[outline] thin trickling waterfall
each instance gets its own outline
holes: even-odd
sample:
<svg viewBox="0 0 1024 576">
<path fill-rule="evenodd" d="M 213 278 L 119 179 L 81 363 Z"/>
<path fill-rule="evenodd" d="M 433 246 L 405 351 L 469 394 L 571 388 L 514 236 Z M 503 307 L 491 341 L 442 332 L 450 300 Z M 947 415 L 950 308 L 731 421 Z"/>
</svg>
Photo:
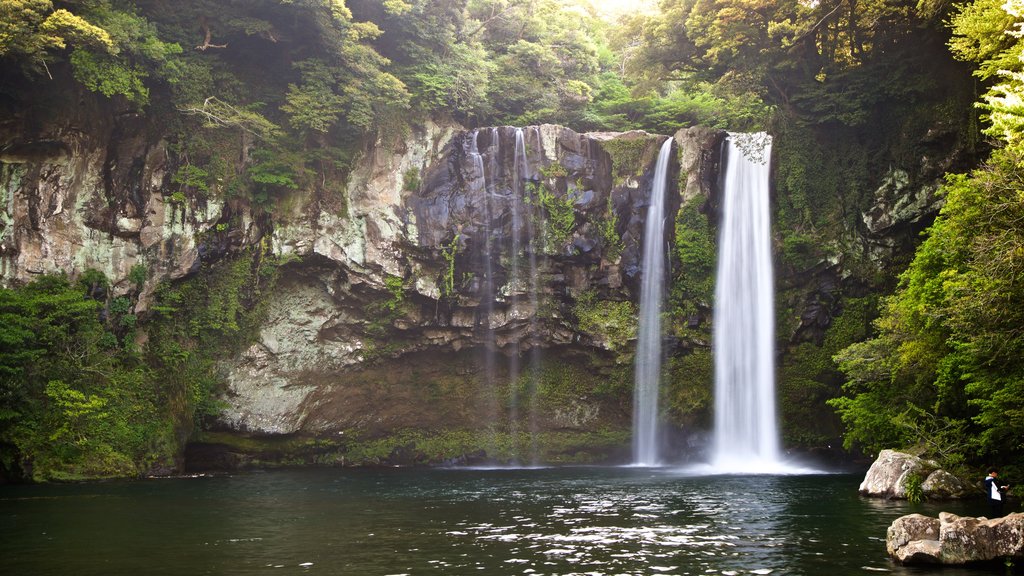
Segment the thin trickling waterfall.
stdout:
<svg viewBox="0 0 1024 576">
<path fill-rule="evenodd" d="M 633 430 L 633 459 L 635 465 L 652 466 L 660 464 L 658 413 L 658 402 L 662 357 L 661 307 L 664 296 L 664 277 L 666 253 L 665 244 L 665 199 L 667 192 L 669 162 L 671 157 L 673 138 L 668 138 L 662 146 L 657 160 L 645 228 L 641 277 L 640 311 L 635 371 Z"/>
<path fill-rule="evenodd" d="M 516 128 L 513 162 L 513 171 L 511 179 L 511 239 L 509 279 L 508 278 L 510 312 L 513 316 L 518 313 L 520 306 L 519 293 L 522 281 L 521 264 L 522 241 L 521 236 L 524 227 L 523 200 L 525 192 L 524 172 L 526 164 L 525 147 L 522 128 Z M 509 383 L 510 387 L 509 402 L 509 420 L 513 437 L 517 436 L 519 423 L 519 397 L 517 385 L 520 373 L 519 342 L 515 342 L 516 349 L 512 350 L 509 359 Z"/>
<path fill-rule="evenodd" d="M 770 243 L 769 182 L 771 137 L 763 133 L 751 134 L 730 134 L 727 140 L 726 165 L 715 300 L 713 342 L 715 361 L 715 427 L 712 466 L 723 471 L 751 472 L 772 471 L 779 467 L 779 445 L 776 418 L 774 380 L 774 333 L 773 276 Z"/>
<path fill-rule="evenodd" d="M 541 240 L 541 233 L 536 229 L 544 227 L 543 211 L 539 225 L 530 222 L 528 227 L 530 244 L 529 257 L 529 301 L 532 312 L 529 321 L 529 333 L 532 344 L 529 349 L 529 388 L 527 392 L 529 399 L 529 460 L 531 465 L 538 465 L 540 457 L 540 450 L 538 437 L 540 432 L 540 420 L 537 393 L 540 386 L 541 368 L 541 270 L 537 262 L 538 244 Z M 535 150 L 541 151 L 541 131 L 535 127 L 530 129 L 530 133 L 534 136 Z M 529 178 L 529 166 L 524 145 L 523 155 L 524 177 Z"/>
<path fill-rule="evenodd" d="M 473 174 L 469 185 L 473 191 L 480 194 L 483 199 L 483 228 L 484 248 L 481 256 L 483 261 L 484 277 L 479 289 L 480 310 L 478 324 L 483 333 L 484 347 L 483 346 L 484 382 L 483 396 L 486 404 L 483 408 L 488 417 L 489 422 L 496 422 L 498 414 L 496 383 L 496 343 L 494 327 L 490 323 L 494 315 L 495 289 L 492 258 L 492 234 L 491 225 L 493 209 L 483 154 L 479 150 L 478 142 L 479 130 L 474 130 L 469 138 L 467 155 L 473 167 Z M 492 164 L 498 142 L 495 132 L 491 132 Z"/>
<path fill-rule="evenodd" d="M 526 291 L 529 301 L 527 330 L 516 344 L 517 348 L 510 357 L 510 419 L 514 434 L 519 433 L 520 403 L 517 384 L 521 373 L 520 358 L 525 343 L 529 348 L 528 392 L 530 452 L 527 456 L 529 463 L 535 464 L 537 460 L 536 445 L 536 412 L 535 394 L 541 353 L 537 346 L 538 312 L 538 271 L 535 242 L 537 237 L 531 210 L 527 209 L 528 204 L 524 201 L 528 194 L 527 185 L 530 175 L 526 144 L 526 134 L 522 128 L 515 128 L 515 146 L 513 162 L 512 239 L 510 279 L 510 301 L 512 314 L 521 314 L 523 310 L 520 293 Z M 527 260 L 528 267 L 525 277 L 522 267 L 523 255 Z"/>
</svg>

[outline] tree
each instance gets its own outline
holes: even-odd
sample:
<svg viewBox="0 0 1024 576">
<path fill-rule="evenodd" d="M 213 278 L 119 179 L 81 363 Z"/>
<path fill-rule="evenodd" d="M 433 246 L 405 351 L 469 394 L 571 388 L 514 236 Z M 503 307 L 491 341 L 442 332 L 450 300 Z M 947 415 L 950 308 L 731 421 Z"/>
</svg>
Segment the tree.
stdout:
<svg viewBox="0 0 1024 576">
<path fill-rule="evenodd" d="M 1000 14 L 985 0 L 961 7 L 950 23 L 956 34 L 950 45 L 960 57 L 980 60 L 978 77 L 1002 79 L 983 96 L 983 106 L 989 113 L 990 126 L 984 131 L 1001 143 L 982 167 L 968 174 L 947 176 L 945 205 L 877 322 L 878 334 L 873 340 L 849 347 L 836 358 L 849 379 L 846 396 L 834 403 L 847 425 L 847 442 L 867 443 L 872 436 L 898 444 L 914 438 L 895 436 L 897 429 L 928 430 L 941 420 L 942 428 L 977 439 L 977 449 L 961 445 L 958 456 L 993 462 L 1011 462 L 1024 452 L 1020 431 L 1024 430 L 1024 310 L 1018 305 L 1024 298 L 1024 197 L 1020 192 L 1024 178 L 1024 125 L 1020 103 L 1024 97 L 1024 82 L 1019 71 L 1009 70 L 993 75 L 992 71 L 1006 61 L 1009 54 L 1024 55 L 1015 22 L 1024 14 L 1023 5 L 1016 1 L 1005 4 L 1007 14 Z M 887 424 L 870 416 L 902 410 L 901 418 Z"/>
<path fill-rule="evenodd" d="M 53 59 L 56 51 L 66 48 L 69 43 L 108 52 L 116 50 L 114 44 L 108 32 L 65 9 L 55 9 L 50 0 L 0 0 L 0 59 L 13 59 L 28 73 L 48 72 L 47 62 Z"/>
</svg>

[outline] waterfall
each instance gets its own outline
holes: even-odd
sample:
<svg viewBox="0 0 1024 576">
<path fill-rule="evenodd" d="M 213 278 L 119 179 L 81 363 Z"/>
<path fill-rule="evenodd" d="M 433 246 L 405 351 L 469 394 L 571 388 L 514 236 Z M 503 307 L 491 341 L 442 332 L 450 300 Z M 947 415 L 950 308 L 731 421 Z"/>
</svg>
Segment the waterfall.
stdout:
<svg viewBox="0 0 1024 576">
<path fill-rule="evenodd" d="M 512 240 L 510 275 L 510 303 L 513 316 L 523 313 L 519 294 L 525 290 L 529 299 L 529 318 L 526 333 L 518 340 L 510 358 L 510 419 L 513 435 L 518 437 L 520 413 L 520 400 L 517 386 L 521 371 L 520 358 L 524 340 L 529 348 L 530 367 L 528 375 L 529 423 L 530 447 L 529 464 L 537 464 L 537 433 L 536 394 L 540 363 L 540 350 L 538 346 L 538 271 L 535 242 L 537 238 L 535 223 L 523 205 L 528 193 L 526 186 L 530 176 L 526 144 L 526 134 L 522 128 L 516 128 L 513 163 Z M 524 278 L 521 259 L 523 255 L 527 256 L 528 276 Z M 522 238 L 525 232 L 525 244 Z"/>
<path fill-rule="evenodd" d="M 774 332 L 773 275 L 770 244 L 769 171 L 772 141 L 768 134 L 730 134 L 727 140 L 726 165 L 714 313 L 713 347 L 715 359 L 715 422 L 712 467 L 724 471 L 749 472 L 772 471 L 780 466 L 774 390 Z"/>
<path fill-rule="evenodd" d="M 664 296 L 664 277 L 666 253 L 665 244 L 665 198 L 667 194 L 668 170 L 672 150 L 673 138 L 668 138 L 661 147 L 657 161 L 645 226 L 641 279 L 640 309 L 635 374 L 633 429 L 633 453 L 635 465 L 652 466 L 659 464 L 658 403 L 662 358 L 661 306 Z"/>
<path fill-rule="evenodd" d="M 467 156 L 473 168 L 472 175 L 469 185 L 472 191 L 481 195 L 483 202 L 482 234 L 484 247 L 481 254 L 484 277 L 479 287 L 479 307 L 477 325 L 483 331 L 484 379 L 482 396 L 485 400 L 484 410 L 488 417 L 488 422 L 497 422 L 498 412 L 496 382 L 496 341 L 494 328 L 490 322 L 494 316 L 495 288 L 492 255 L 492 237 L 491 222 L 493 218 L 492 191 L 489 185 L 483 157 L 478 144 L 479 129 L 471 133 L 468 143 Z M 493 174 L 494 158 L 497 154 L 497 133 L 495 129 L 491 134 L 491 147 L 495 149 L 490 156 Z"/>
</svg>

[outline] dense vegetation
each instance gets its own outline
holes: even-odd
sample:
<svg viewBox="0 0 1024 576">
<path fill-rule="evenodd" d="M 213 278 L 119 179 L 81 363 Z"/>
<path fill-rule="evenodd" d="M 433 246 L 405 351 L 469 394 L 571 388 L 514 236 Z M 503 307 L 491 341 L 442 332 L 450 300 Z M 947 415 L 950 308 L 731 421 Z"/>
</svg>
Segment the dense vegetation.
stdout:
<svg viewBox="0 0 1024 576">
<path fill-rule="evenodd" d="M 64 276 L 44 276 L 21 288 L 0 290 L 0 427 L 0 467 L 40 480 L 128 476 L 174 470 L 182 441 L 192 433 L 195 420 L 215 411 L 213 363 L 248 340 L 260 319 L 260 293 L 273 288 L 277 266 L 258 253 L 245 253 L 231 261 L 208 266 L 186 283 L 162 286 L 144 334 L 137 331 L 137 290 L 114 298 L 106 277 L 91 270 L 73 282 Z M 140 288 L 146 269 L 132 270 Z"/>
<path fill-rule="evenodd" d="M 872 451 L 887 446 L 915 446 L 951 465 L 989 463 L 1016 464 L 1024 449 L 1020 434 L 1024 420 L 1024 363 L 1020 362 L 1024 348 L 1024 308 L 1024 203 L 1021 99 L 1024 95 L 1020 23 L 1024 5 L 1014 0 L 1006 3 L 980 0 L 963 6 L 951 20 L 955 35 L 950 45 L 957 56 L 977 64 L 976 76 L 990 86 L 981 103 L 988 120 L 987 134 L 997 140 L 998 147 L 981 167 L 966 174 L 949 174 L 943 190 L 947 201 L 909 267 L 901 276 L 898 291 L 883 302 L 880 318 L 876 322 L 877 336 L 844 349 L 836 358 L 848 379 L 845 397 L 833 401 L 847 427 L 846 445 L 860 445 Z"/>
<path fill-rule="evenodd" d="M 289 190 L 312 189 L 326 196 L 344 181 L 355 153 L 368 138 L 387 144 L 431 118 L 451 118 L 467 126 L 553 122 L 584 130 L 645 129 L 666 134 L 696 124 L 739 130 L 768 129 L 776 136 L 776 226 L 781 267 L 787 276 L 809 275 L 838 254 L 849 293 L 835 293 L 824 333 L 807 335 L 795 315 L 802 288 L 782 285 L 779 340 L 787 349 L 780 371 L 786 437 L 791 443 L 822 444 L 837 432 L 825 402 L 830 399 L 845 424 L 847 445 L 869 450 L 912 444 L 955 463 L 1008 462 L 1020 455 L 1021 406 L 1021 227 L 1022 85 L 1019 1 L 978 0 L 960 5 L 902 0 L 763 0 L 662 0 L 656 14 L 631 14 L 612 25 L 584 0 L 255 0 L 248 2 L 144 0 L 0 0 L 0 104 L 10 111 L 67 82 L 101 96 L 118 114 L 142 110 L 172 145 L 174 201 L 211 196 L 249 203 L 269 218 Z M 245 343 L 260 318 L 261 296 L 273 282 L 275 266 L 260 249 L 231 255 L 182 284 L 163 287 L 156 307 L 137 318 L 137 291 L 114 297 L 102 276 L 50 277 L 0 293 L 0 466 L 42 479 L 137 474 L 173 466 L 182 442 L 211 406 L 215 361 Z M 945 209 L 892 295 L 876 310 L 876 292 L 891 289 L 897 269 L 872 258 L 860 218 L 892 163 L 910 165 L 938 150 L 925 134 L 948 134 L 963 151 L 985 153 L 979 141 L 972 68 L 996 150 L 981 169 L 947 178 Z M 700 205 L 689 203 L 677 217 L 674 257 L 681 263 L 671 291 L 672 331 L 694 352 L 671 361 L 668 412 L 677 422 L 706 423 L 710 391 L 691 383 L 710 379 L 707 334 L 691 320 L 706 316 L 712 296 L 713 232 Z M 579 315 L 616 341 L 628 332 L 630 310 L 581 297 Z M 947 168 L 963 171 L 968 154 Z"/>
</svg>

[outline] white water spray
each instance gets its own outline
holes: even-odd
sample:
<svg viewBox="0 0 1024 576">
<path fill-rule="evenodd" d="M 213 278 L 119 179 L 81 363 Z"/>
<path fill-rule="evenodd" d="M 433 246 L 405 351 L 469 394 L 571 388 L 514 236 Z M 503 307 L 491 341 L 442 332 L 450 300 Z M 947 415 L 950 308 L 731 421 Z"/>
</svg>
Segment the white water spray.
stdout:
<svg viewBox="0 0 1024 576">
<path fill-rule="evenodd" d="M 640 311 L 635 371 L 633 428 L 633 464 L 643 466 L 655 466 L 660 464 L 658 408 L 662 354 L 661 306 L 664 298 L 664 277 L 666 253 L 665 244 L 665 199 L 667 191 L 669 161 L 671 157 L 673 138 L 668 138 L 661 147 L 656 164 L 645 228 L 641 277 Z"/>
<path fill-rule="evenodd" d="M 775 472 L 784 467 L 780 462 L 775 402 L 773 271 L 770 244 L 769 173 L 772 137 L 764 133 L 750 134 L 730 134 L 727 140 L 726 165 L 715 300 L 713 343 L 715 359 L 715 423 L 712 468 L 724 472 Z"/>
</svg>

